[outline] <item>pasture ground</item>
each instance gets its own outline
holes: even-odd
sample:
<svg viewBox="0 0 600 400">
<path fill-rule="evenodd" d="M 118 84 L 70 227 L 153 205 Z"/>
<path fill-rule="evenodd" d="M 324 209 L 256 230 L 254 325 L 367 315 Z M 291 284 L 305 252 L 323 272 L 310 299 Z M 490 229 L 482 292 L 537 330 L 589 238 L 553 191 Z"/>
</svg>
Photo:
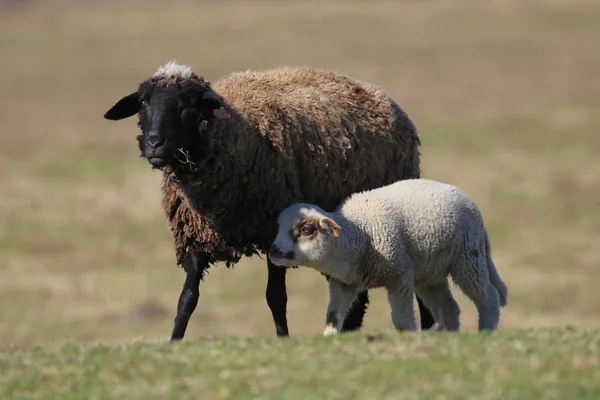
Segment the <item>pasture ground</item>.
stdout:
<svg viewBox="0 0 600 400">
<path fill-rule="evenodd" d="M 65 345 L 59 348 L 43 347 L 10 350 L 0 356 L 0 363 L 7 371 L 0 378 L 0 397 L 4 399 L 169 399 L 192 398 L 229 399 L 274 399 L 281 400 L 304 399 L 467 399 L 598 399 L 600 392 L 600 361 L 599 330 L 555 328 L 547 329 L 515 330 L 482 334 L 475 332 L 400 335 L 385 333 L 346 335 L 342 337 L 298 336 L 281 341 L 273 337 L 259 338 L 207 338 L 191 343 L 148 343 Z"/>
<path fill-rule="evenodd" d="M 131 398 L 151 398 L 143 394 L 203 389 L 222 397 L 254 389 L 242 379 L 257 379 L 259 393 L 300 399 L 305 393 L 335 398 L 374 391 L 383 398 L 406 390 L 407 398 L 422 396 L 414 388 L 446 388 L 449 399 L 478 393 L 478 398 L 551 396 L 567 392 L 569 398 L 590 395 L 591 366 L 598 364 L 598 330 L 583 330 L 600 327 L 600 164 L 598 160 L 600 88 L 600 3 L 586 0 L 554 1 L 300 2 L 170 2 L 168 7 L 157 2 L 89 2 L 82 4 L 58 0 L 32 3 L 29 7 L 0 11 L 0 245 L 0 348 L 0 392 L 50 398 L 69 386 L 75 388 L 71 398 L 108 397 L 106 390 L 122 390 Z M 463 334 L 452 336 L 393 336 L 384 291 L 372 291 L 363 334 L 334 340 L 330 351 L 323 339 L 309 337 L 322 332 L 327 296 L 325 280 L 313 271 L 299 269 L 288 273 L 288 316 L 292 345 L 275 342 L 272 318 L 264 298 L 266 279 L 265 260 L 247 259 L 230 271 L 221 265 L 212 268 L 201 285 L 200 303 L 191 320 L 184 343 L 171 347 L 163 344 L 169 337 L 184 273 L 175 266 L 172 242 L 160 205 L 159 175 L 138 157 L 135 119 L 115 123 L 102 119 L 103 112 L 161 65 L 172 58 L 187 64 L 210 80 L 239 69 L 305 64 L 334 69 L 384 86 L 411 116 L 422 135 L 423 177 L 446 181 L 464 188 L 480 205 L 490 233 L 496 264 L 510 291 L 499 334 L 475 337 L 476 309 L 458 290 L 453 290 L 462 309 Z M 386 331 L 383 341 L 367 345 L 364 335 Z M 230 370 L 238 383 L 212 380 Z M 345 380 L 335 376 L 346 366 L 353 366 Z M 101 369 L 75 369 L 76 363 L 90 363 Z M 312 379 L 327 385 L 312 388 L 302 385 Z M 298 392 L 279 392 L 287 381 Z M 361 376 L 374 382 L 359 387 Z M 436 385 L 426 377 L 439 372 Z"/>
</svg>

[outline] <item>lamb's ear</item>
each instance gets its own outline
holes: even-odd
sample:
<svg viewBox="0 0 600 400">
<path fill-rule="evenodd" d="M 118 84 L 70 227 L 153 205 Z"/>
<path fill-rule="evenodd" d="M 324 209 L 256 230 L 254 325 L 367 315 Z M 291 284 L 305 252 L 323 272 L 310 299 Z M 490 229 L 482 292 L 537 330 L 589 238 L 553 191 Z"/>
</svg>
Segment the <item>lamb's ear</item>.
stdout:
<svg viewBox="0 0 600 400">
<path fill-rule="evenodd" d="M 119 120 L 130 117 L 134 115 L 138 112 L 140 108 L 139 101 L 139 95 L 137 91 L 122 98 L 116 103 L 104 114 L 104 118 L 110 120 Z"/>
<path fill-rule="evenodd" d="M 231 117 L 231 116 L 224 106 L 223 98 L 213 91 L 209 90 L 203 94 L 202 99 L 202 106 L 213 111 L 214 116 L 219 119 L 227 119 Z"/>
<path fill-rule="evenodd" d="M 329 218 L 325 217 L 320 220 L 320 225 L 323 229 L 327 229 L 332 231 L 334 237 L 338 237 L 339 236 L 341 231 L 341 227 L 334 221 Z"/>
</svg>

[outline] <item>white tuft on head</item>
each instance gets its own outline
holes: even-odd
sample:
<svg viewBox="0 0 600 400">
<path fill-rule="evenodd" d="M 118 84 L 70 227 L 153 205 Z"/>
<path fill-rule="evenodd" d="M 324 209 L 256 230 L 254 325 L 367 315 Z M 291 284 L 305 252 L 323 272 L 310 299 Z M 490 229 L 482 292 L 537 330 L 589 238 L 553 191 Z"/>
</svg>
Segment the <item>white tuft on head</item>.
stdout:
<svg viewBox="0 0 600 400">
<path fill-rule="evenodd" d="M 182 79 L 189 79 L 193 73 L 191 67 L 182 64 L 178 64 L 177 62 L 173 60 L 164 65 L 159 67 L 153 77 L 161 79 L 162 78 L 170 78 L 174 77 Z"/>
</svg>

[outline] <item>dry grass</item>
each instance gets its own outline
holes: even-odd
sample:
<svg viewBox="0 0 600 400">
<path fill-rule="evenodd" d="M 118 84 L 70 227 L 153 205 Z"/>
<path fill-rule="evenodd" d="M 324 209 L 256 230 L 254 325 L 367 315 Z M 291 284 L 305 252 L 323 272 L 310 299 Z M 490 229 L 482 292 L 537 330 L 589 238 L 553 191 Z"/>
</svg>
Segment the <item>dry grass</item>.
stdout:
<svg viewBox="0 0 600 400">
<path fill-rule="evenodd" d="M 114 124 L 101 118 L 109 106 L 170 58 L 186 63 L 210 80 L 237 69 L 270 67 L 283 64 L 307 64 L 339 70 L 383 85 L 412 116 L 423 137 L 423 176 L 458 184 L 480 204 L 490 230 L 497 266 L 510 287 L 509 306 L 503 311 L 502 329 L 572 325 L 599 326 L 600 197 L 599 129 L 600 71 L 600 7 L 595 1 L 485 2 L 468 1 L 275 3 L 153 3 L 147 6 L 109 3 L 71 8 L 45 5 L 13 12 L 0 11 L 0 52 L 3 56 L 0 93 L 0 343 L 24 345 L 94 340 L 167 340 L 184 274 L 175 266 L 172 242 L 160 207 L 159 174 L 138 158 L 135 120 Z M 275 335 L 265 297 L 266 269 L 262 260 L 247 260 L 230 271 L 221 266 L 212 269 L 201 286 L 201 301 L 187 331 L 188 340 L 208 335 Z M 290 273 L 288 316 L 292 335 L 314 333 L 322 330 L 327 293 L 321 275 L 302 269 Z M 391 329 L 384 292 L 374 291 L 365 330 Z M 475 327 L 474 307 L 456 290 L 463 311 L 463 326 L 470 331 Z"/>
</svg>

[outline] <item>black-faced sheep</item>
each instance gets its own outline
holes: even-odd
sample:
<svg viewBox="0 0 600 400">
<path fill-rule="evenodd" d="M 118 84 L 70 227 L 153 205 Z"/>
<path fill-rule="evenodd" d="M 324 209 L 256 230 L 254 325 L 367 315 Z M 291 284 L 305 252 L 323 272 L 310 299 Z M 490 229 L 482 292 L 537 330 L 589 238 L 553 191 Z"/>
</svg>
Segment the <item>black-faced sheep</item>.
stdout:
<svg viewBox="0 0 600 400">
<path fill-rule="evenodd" d="M 393 324 L 397 330 L 417 330 L 412 301 L 415 292 L 432 311 L 439 329 L 454 331 L 460 330 L 460 309 L 453 297 L 448 282 L 448 275 L 476 305 L 479 316 L 479 330 L 496 330 L 498 325 L 501 307 L 506 305 L 508 288 L 500 277 L 492 259 L 489 240 L 479 208 L 464 192 L 452 185 L 425 179 L 409 179 L 376 189 L 354 194 L 344 201 L 332 212 L 327 212 L 313 204 L 297 203 L 284 209 L 278 218 L 278 233 L 269 254 L 272 263 L 282 266 L 292 265 L 310 267 L 330 276 L 329 282 L 330 300 L 326 316 L 325 335 L 339 333 L 340 324 L 358 292 L 383 287 L 387 290 Z"/>
<path fill-rule="evenodd" d="M 199 297 L 199 284 L 210 264 L 223 260 L 229 266 L 238 262 L 243 255 L 266 253 L 276 233 L 278 212 L 296 201 L 311 202 L 331 210 L 344 198 L 354 192 L 378 187 L 402 179 L 420 177 L 420 141 L 416 128 L 405 112 L 379 87 L 334 72 L 305 67 L 285 67 L 259 72 L 250 71 L 233 73 L 211 84 L 186 66 L 169 62 L 140 84 L 136 91 L 120 99 L 103 116 L 111 121 L 138 115 L 141 134 L 137 137 L 141 154 L 153 167 L 163 171 L 163 205 L 174 239 L 177 263 L 186 270 L 186 279 L 180 297 L 171 339 L 182 339 Z M 288 336 L 285 270 L 268 262 L 267 302 L 271 310 L 278 336 Z M 360 294 L 343 326 L 344 330 L 360 329 L 368 301 L 367 291 Z M 432 316 L 419 299 L 423 329 L 433 326 Z"/>
</svg>

